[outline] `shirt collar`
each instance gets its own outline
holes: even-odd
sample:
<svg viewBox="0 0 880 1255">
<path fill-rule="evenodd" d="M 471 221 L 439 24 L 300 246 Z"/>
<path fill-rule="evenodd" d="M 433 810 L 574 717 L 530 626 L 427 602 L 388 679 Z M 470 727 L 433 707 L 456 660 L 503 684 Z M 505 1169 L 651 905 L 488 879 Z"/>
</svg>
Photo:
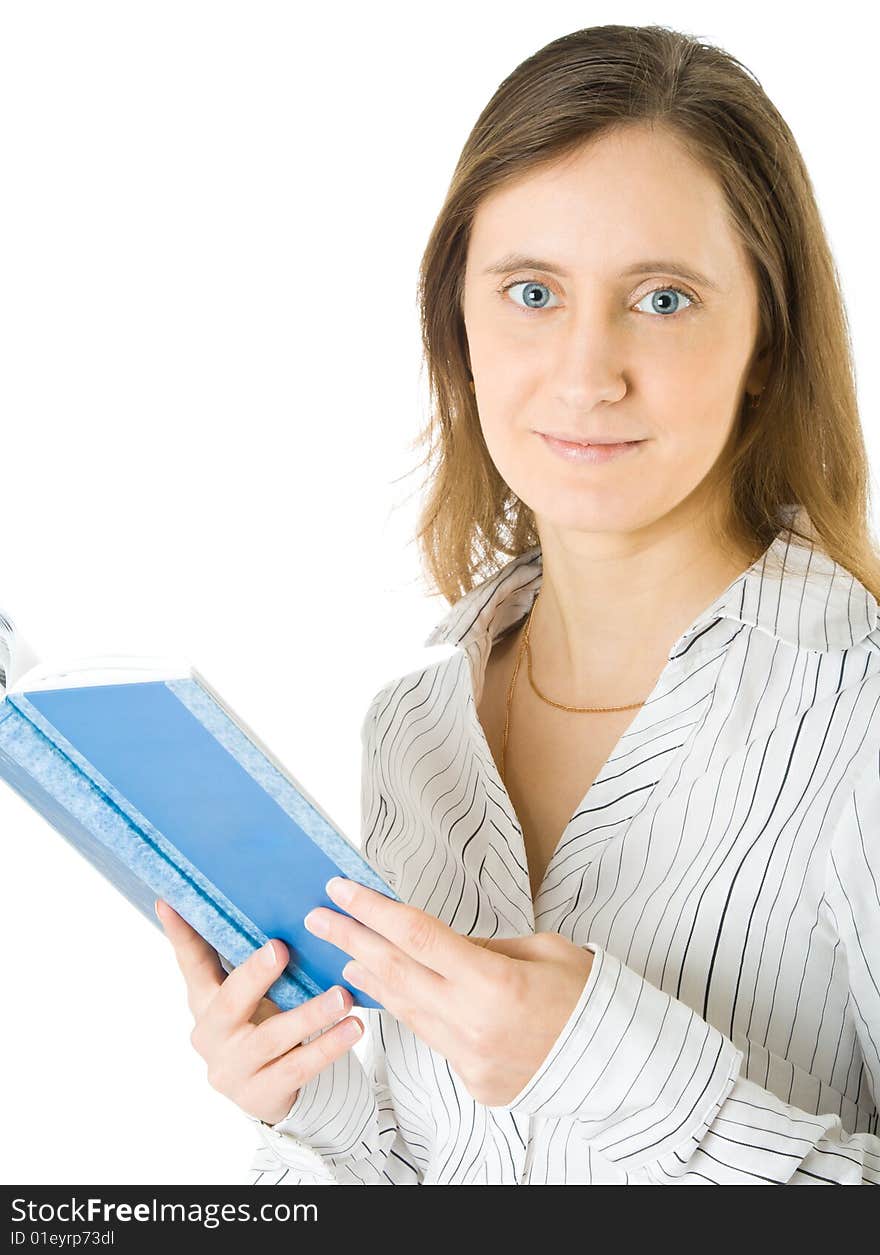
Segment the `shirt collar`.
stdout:
<svg viewBox="0 0 880 1255">
<path fill-rule="evenodd" d="M 878 604 L 869 590 L 814 543 L 794 537 L 783 527 L 766 551 L 745 571 L 740 574 L 687 628 L 668 652 L 670 661 L 684 651 L 692 638 L 710 623 L 723 617 L 751 626 L 797 648 L 825 652 L 849 648 L 877 628 Z M 424 645 L 452 644 L 464 647 L 476 637 L 488 637 L 491 642 L 522 619 L 529 610 L 542 583 L 541 545 L 532 546 L 455 602 L 425 640 Z"/>
</svg>

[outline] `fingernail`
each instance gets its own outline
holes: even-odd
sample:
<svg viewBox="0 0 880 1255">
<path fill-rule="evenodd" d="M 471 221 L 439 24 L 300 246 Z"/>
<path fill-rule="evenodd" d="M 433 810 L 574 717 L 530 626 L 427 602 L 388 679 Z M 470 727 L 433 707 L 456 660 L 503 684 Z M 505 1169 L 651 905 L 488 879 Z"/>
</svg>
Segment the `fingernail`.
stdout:
<svg viewBox="0 0 880 1255">
<path fill-rule="evenodd" d="M 360 1036 L 362 1029 L 360 1022 L 353 1018 L 349 1018 L 344 1021 L 341 1031 L 343 1036 L 347 1040 L 354 1040 Z"/>
<path fill-rule="evenodd" d="M 160 920 L 162 919 L 159 908 L 159 900 L 157 899 L 154 903 L 154 909 L 157 916 Z"/>
<path fill-rule="evenodd" d="M 343 991 L 337 987 L 331 992 L 330 1001 L 331 1009 L 338 1011 L 344 1009 L 345 1001 Z"/>
<path fill-rule="evenodd" d="M 325 889 L 328 895 L 333 900 L 341 905 L 345 905 L 349 904 L 354 894 L 354 887 L 351 881 L 340 877 L 334 877 L 326 882 Z"/>
<path fill-rule="evenodd" d="M 261 948 L 261 955 L 265 963 L 269 966 L 274 966 L 277 962 L 277 958 L 272 941 L 270 940 Z"/>
<path fill-rule="evenodd" d="M 344 980 L 358 988 L 363 986 L 358 983 L 363 981 L 363 972 L 360 966 L 353 960 L 349 960 L 343 968 L 341 973 Z"/>
</svg>

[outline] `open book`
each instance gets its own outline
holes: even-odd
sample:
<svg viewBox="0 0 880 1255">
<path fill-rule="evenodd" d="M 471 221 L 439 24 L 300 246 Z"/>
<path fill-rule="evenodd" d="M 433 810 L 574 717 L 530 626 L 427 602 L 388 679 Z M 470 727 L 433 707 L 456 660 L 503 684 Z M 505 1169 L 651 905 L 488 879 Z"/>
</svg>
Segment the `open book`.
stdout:
<svg viewBox="0 0 880 1255">
<path fill-rule="evenodd" d="M 351 956 L 307 931 L 302 918 L 316 905 L 341 910 L 325 893 L 326 880 L 337 873 L 400 900 L 312 797 L 191 665 L 182 659 L 117 655 L 39 662 L 6 615 L 0 614 L 0 775 L 161 932 L 153 902 L 163 897 L 215 948 L 228 972 L 273 936 L 285 941 L 290 955 L 287 967 L 266 994 L 284 1011 L 338 983 L 351 991 L 355 1005 L 381 1007 L 368 994 L 347 984 L 340 972 Z M 14 858 L 14 842 L 2 843 L 6 860 Z"/>
</svg>

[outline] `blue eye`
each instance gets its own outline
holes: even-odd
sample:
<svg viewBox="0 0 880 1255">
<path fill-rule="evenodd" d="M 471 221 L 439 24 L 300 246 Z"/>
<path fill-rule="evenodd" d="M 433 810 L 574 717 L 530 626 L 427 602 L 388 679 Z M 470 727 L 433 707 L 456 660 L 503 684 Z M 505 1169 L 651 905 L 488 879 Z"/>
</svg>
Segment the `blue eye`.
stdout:
<svg viewBox="0 0 880 1255">
<path fill-rule="evenodd" d="M 666 286 L 654 289 L 650 292 L 645 294 L 637 304 L 636 309 L 648 298 L 652 298 L 653 312 L 659 313 L 666 317 L 670 316 L 669 306 L 670 302 L 668 294 L 672 293 L 677 298 L 683 298 L 690 305 L 694 303 L 692 298 L 676 287 Z M 676 300 L 675 307 L 671 311 L 671 315 L 681 312 L 680 301 Z M 661 294 L 658 302 L 658 294 Z"/>
<path fill-rule="evenodd" d="M 546 308 L 546 305 L 537 305 L 533 302 L 541 298 L 538 294 L 540 290 L 550 293 L 549 287 L 542 283 L 535 281 L 513 281 L 502 286 L 500 290 L 502 294 L 507 292 L 513 288 L 520 287 L 527 289 L 527 294 L 523 298 L 529 303 L 525 306 L 518 306 L 522 309 L 539 309 Z"/>
<path fill-rule="evenodd" d="M 652 309 L 641 311 L 648 313 L 653 312 L 667 319 L 683 312 L 688 307 L 697 303 L 695 298 L 677 287 L 668 285 L 653 289 L 642 297 L 635 307 L 639 308 L 645 300 L 652 297 Z M 499 289 L 499 294 L 503 296 L 514 288 L 524 288 L 523 298 L 526 304 L 522 305 L 514 302 L 522 312 L 539 311 L 553 307 L 546 304 L 546 299 L 541 293 L 553 295 L 548 285 L 537 281 L 519 281 L 508 282 Z M 684 306 L 681 305 L 682 300 L 688 303 Z M 674 299 L 670 298 L 669 294 L 674 294 Z"/>
</svg>

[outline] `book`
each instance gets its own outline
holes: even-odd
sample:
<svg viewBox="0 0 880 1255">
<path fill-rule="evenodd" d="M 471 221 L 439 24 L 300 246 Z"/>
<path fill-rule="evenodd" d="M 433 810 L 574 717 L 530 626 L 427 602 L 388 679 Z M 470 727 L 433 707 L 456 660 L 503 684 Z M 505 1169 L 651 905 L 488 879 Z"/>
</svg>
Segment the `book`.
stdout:
<svg viewBox="0 0 880 1255">
<path fill-rule="evenodd" d="M 271 938 L 281 938 L 288 948 L 289 964 L 265 994 L 284 1011 L 338 984 L 350 990 L 355 1006 L 382 1008 L 380 1003 L 344 981 L 340 972 L 351 956 L 305 929 L 303 918 L 315 906 L 341 910 L 326 894 L 326 881 L 337 873 L 400 900 L 319 804 L 193 666 L 185 659 L 108 655 L 40 662 L 0 611 L 0 776 L 161 932 L 153 904 L 158 896 L 167 901 L 216 950 L 227 973 Z"/>
</svg>

